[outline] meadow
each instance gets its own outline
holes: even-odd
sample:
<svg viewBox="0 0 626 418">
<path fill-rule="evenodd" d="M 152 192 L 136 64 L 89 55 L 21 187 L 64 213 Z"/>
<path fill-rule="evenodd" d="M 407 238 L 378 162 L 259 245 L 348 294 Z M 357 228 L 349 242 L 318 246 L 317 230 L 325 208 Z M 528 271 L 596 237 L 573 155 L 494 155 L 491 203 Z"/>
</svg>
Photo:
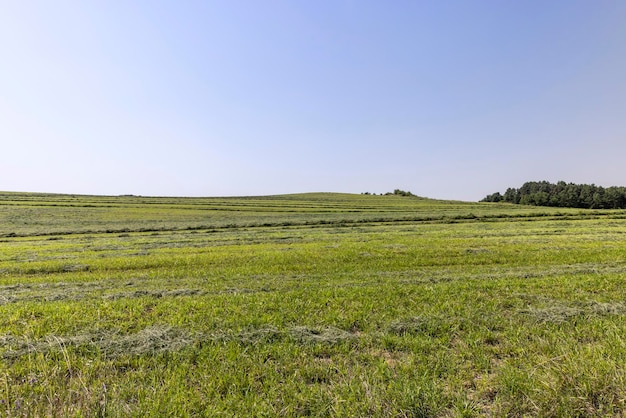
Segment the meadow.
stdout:
<svg viewBox="0 0 626 418">
<path fill-rule="evenodd" d="M 538 416 L 617 416 L 626 414 L 626 212 L 622 210 L 590 210 L 523 206 L 500 203 L 464 203 L 408 197 L 314 193 L 295 195 L 237 198 L 166 198 L 131 196 L 88 196 L 0 193 L 0 416 L 383 416 L 406 417 Z"/>
</svg>

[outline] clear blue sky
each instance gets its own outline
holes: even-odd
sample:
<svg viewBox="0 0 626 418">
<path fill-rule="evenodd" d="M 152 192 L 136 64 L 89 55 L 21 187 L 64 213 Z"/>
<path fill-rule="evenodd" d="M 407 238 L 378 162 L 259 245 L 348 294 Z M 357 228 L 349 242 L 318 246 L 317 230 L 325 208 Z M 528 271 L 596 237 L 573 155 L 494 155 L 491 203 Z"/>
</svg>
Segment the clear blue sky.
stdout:
<svg viewBox="0 0 626 418">
<path fill-rule="evenodd" d="M 626 0 L 426 1 L 300 0 L 282 1 L 126 1 L 118 0 L 68 1 L 0 0 L 0 190 L 103 194 L 182 195 L 199 196 L 254 195 L 318 191 L 381 193 L 399 188 L 427 197 L 472 200 L 533 180 L 566 181 L 604 185 L 626 185 Z"/>
</svg>

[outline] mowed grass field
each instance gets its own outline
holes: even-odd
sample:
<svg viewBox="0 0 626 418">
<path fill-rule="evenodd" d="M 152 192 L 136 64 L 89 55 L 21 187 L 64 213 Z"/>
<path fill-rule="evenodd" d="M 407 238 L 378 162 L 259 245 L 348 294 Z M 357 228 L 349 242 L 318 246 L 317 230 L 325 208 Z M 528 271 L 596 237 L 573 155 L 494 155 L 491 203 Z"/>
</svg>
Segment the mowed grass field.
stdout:
<svg viewBox="0 0 626 418">
<path fill-rule="evenodd" d="M 330 194 L 311 194 L 242 198 L 178 198 L 110 197 L 1 193 L 0 198 L 0 416 L 384 416 L 407 417 L 450 416 L 618 416 L 626 412 L 626 212 L 541 208 L 495 204 L 448 202 L 409 197 Z"/>
</svg>

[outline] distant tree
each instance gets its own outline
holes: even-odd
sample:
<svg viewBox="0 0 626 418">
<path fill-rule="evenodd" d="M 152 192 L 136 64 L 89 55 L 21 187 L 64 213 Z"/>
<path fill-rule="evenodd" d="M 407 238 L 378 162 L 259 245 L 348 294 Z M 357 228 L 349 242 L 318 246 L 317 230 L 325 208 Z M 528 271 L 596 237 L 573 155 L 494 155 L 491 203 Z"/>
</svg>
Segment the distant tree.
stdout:
<svg viewBox="0 0 626 418">
<path fill-rule="evenodd" d="M 415 196 L 414 194 L 409 191 L 405 191 L 400 189 L 396 189 L 392 192 L 393 193 L 389 192 L 385 194 L 388 195 L 407 196 Z"/>
<path fill-rule="evenodd" d="M 595 191 L 595 185 L 581 185 L 580 193 L 579 198 L 579 203 L 578 207 L 585 208 L 591 208 L 593 201 L 593 195 Z"/>
<path fill-rule="evenodd" d="M 576 184 L 559 181 L 556 185 L 545 181 L 524 183 L 519 189 L 508 188 L 502 197 L 499 193 L 490 194 L 482 200 L 488 202 L 501 201 L 518 204 L 545 206 L 606 209 L 626 209 L 626 187 L 613 187 L 605 188 L 591 184 Z"/>
<path fill-rule="evenodd" d="M 577 207 L 579 204 L 580 186 L 570 183 L 566 187 L 563 192 L 560 200 L 561 202 L 560 207 Z"/>
<path fill-rule="evenodd" d="M 500 202 L 504 199 L 502 195 L 498 192 L 494 193 L 485 197 L 485 198 L 480 201 L 484 202 Z"/>
<path fill-rule="evenodd" d="M 503 197 L 503 199 L 505 202 L 517 204 L 519 203 L 519 193 L 517 189 L 512 188 L 508 188 L 505 193 Z"/>
<path fill-rule="evenodd" d="M 540 206 L 547 206 L 549 202 L 549 195 L 547 192 L 543 191 L 538 191 L 529 195 L 529 201 L 531 205 Z"/>
<path fill-rule="evenodd" d="M 626 206 L 626 188 L 622 187 L 610 187 L 605 190 L 604 197 L 606 208 L 614 209 L 625 208 Z"/>
</svg>

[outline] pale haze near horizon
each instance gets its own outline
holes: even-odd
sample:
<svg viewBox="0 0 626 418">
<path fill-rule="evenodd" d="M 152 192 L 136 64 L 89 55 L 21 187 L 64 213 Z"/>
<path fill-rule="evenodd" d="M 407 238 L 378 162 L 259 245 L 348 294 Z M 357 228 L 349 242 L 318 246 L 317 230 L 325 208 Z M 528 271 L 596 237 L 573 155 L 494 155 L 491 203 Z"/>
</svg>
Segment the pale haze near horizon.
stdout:
<svg viewBox="0 0 626 418">
<path fill-rule="evenodd" d="M 621 163 L 626 151 L 626 4 L 622 1 L 358 1 L 0 1 L 0 191 L 193 196 L 259 195 L 321 191 L 382 193 L 398 188 L 431 198 L 473 200 L 535 179 L 626 186 L 626 172 Z"/>
</svg>

